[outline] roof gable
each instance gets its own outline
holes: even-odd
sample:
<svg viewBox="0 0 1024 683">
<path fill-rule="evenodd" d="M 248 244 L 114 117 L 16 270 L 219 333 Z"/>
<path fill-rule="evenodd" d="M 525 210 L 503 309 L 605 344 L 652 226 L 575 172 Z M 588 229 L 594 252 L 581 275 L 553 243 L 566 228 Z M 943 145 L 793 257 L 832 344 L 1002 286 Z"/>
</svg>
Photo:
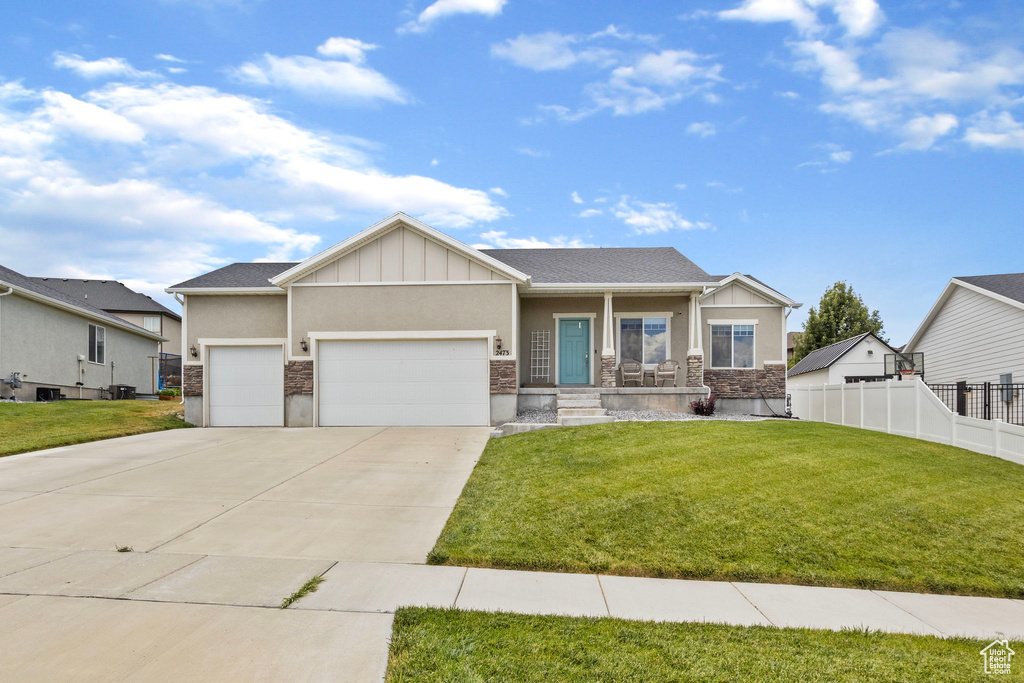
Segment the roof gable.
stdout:
<svg viewBox="0 0 1024 683">
<path fill-rule="evenodd" d="M 1024 273 L 995 275 L 955 277 L 950 280 L 904 347 L 904 351 L 912 351 L 957 287 L 963 288 L 978 293 L 1019 309 L 1024 310 Z"/>
<path fill-rule="evenodd" d="M 716 299 L 719 292 L 723 292 L 736 283 L 740 284 L 743 288 L 751 291 L 759 295 L 769 302 L 794 308 L 800 308 L 802 305 L 753 277 L 738 272 L 728 276 L 715 276 L 714 279 L 718 281 L 718 286 L 701 297 L 702 301 L 709 298 Z"/>
<path fill-rule="evenodd" d="M 891 352 L 895 352 L 889 345 L 872 333 L 868 332 L 835 343 L 831 345 L 814 350 L 805 356 L 788 371 L 787 376 L 792 377 L 824 369 L 830 367 L 869 336 L 877 341 Z"/>
<path fill-rule="evenodd" d="M 421 234 L 427 239 L 444 246 L 447 250 L 470 261 L 475 261 L 480 265 L 518 282 L 528 282 L 529 276 L 488 255 L 446 235 L 403 213 L 399 212 L 363 231 L 271 278 L 271 283 L 279 287 L 284 287 L 297 281 L 314 271 L 380 238 L 399 227 Z M 360 271 L 362 271 L 362 260 L 360 260 Z"/>
</svg>

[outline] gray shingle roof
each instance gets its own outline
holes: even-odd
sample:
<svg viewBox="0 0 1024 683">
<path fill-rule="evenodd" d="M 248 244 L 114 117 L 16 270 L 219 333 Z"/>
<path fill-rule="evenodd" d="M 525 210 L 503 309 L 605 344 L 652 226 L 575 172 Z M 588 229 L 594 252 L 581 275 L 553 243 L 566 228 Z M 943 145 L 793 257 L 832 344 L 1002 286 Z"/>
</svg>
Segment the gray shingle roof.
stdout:
<svg viewBox="0 0 1024 683">
<path fill-rule="evenodd" d="M 892 349 L 869 331 L 813 351 L 803 358 L 788 371 L 789 377 L 816 371 L 829 367 L 849 351 L 867 336 L 871 336 L 888 348 Z"/>
<path fill-rule="evenodd" d="M 567 248 L 545 249 L 483 249 L 481 252 L 530 276 L 534 283 L 667 283 L 692 282 L 709 283 L 717 281 L 674 248 L 668 247 L 649 248 L 589 248 L 581 249 Z"/>
<path fill-rule="evenodd" d="M 171 316 L 180 320 L 179 315 L 146 295 L 134 291 L 116 280 L 91 280 L 44 277 L 32 277 L 30 279 L 108 312 L 126 312 L 157 313 Z"/>
<path fill-rule="evenodd" d="M 105 318 L 117 323 L 121 326 L 133 329 L 149 337 L 158 336 L 111 314 L 91 304 L 65 293 L 50 287 L 34 278 L 26 276 L 0 265 L 0 283 L 6 283 L 18 288 L 26 290 L 64 304 L 75 306 L 99 317 Z"/>
<path fill-rule="evenodd" d="M 260 262 L 256 263 L 235 263 L 210 272 L 172 286 L 170 289 L 233 287 L 273 287 L 269 279 L 295 266 L 298 262 Z"/>
<path fill-rule="evenodd" d="M 1024 273 L 1012 273 L 1008 274 L 1001 274 L 957 277 L 956 279 L 979 287 L 1022 303 L 1024 303 Z"/>
</svg>

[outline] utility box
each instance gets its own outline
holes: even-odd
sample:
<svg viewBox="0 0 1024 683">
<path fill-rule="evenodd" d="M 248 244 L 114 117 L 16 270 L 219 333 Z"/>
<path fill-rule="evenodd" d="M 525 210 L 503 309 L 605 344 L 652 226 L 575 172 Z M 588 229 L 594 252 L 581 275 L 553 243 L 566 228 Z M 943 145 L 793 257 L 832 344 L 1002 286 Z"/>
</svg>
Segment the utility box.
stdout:
<svg viewBox="0 0 1024 683">
<path fill-rule="evenodd" d="M 128 385 L 110 385 L 109 390 L 111 400 L 135 400 L 136 396 L 136 387 Z"/>
</svg>

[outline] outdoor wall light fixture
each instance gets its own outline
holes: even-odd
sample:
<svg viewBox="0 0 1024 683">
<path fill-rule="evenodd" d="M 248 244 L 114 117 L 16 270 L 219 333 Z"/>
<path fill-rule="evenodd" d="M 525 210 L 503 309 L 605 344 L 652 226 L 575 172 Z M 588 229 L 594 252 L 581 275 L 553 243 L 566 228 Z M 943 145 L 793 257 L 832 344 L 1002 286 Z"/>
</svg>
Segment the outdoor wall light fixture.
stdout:
<svg viewBox="0 0 1024 683">
<path fill-rule="evenodd" d="M 300 346 L 302 350 L 302 351 L 306 352 L 309 350 L 308 345 L 308 341 L 304 338 L 303 337 L 300 341 Z"/>
<path fill-rule="evenodd" d="M 194 358 L 198 357 L 198 352 L 194 344 L 190 348 L 190 355 Z"/>
<path fill-rule="evenodd" d="M 502 348 L 502 340 L 500 336 L 495 336 L 494 341 L 496 349 L 500 351 Z"/>
</svg>

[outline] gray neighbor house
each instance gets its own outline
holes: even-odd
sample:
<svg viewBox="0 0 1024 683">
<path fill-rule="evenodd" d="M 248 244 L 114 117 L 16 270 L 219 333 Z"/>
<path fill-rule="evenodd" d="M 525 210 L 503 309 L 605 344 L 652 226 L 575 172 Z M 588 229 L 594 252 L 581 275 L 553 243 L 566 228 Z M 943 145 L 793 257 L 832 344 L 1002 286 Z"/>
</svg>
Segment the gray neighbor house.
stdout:
<svg viewBox="0 0 1024 683">
<path fill-rule="evenodd" d="M 154 358 L 159 354 L 161 345 L 170 342 L 167 337 L 139 326 L 92 303 L 84 297 L 76 296 L 51 286 L 46 280 L 26 276 L 0 265 L 0 399 L 37 400 L 37 389 L 54 390 L 68 398 L 98 399 L 107 397 L 110 384 L 134 385 L 140 393 L 150 393 L 155 387 Z"/>
</svg>

